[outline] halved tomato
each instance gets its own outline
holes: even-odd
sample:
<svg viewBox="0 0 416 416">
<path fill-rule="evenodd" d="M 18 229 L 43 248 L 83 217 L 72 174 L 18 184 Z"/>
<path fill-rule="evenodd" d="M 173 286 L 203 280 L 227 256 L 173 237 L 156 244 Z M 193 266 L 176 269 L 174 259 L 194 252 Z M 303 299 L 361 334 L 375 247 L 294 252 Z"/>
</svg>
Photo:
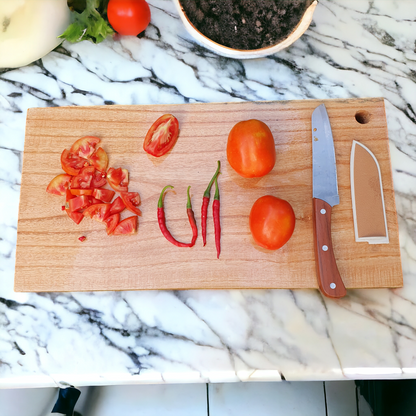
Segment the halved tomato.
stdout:
<svg viewBox="0 0 416 416">
<path fill-rule="evenodd" d="M 99 200 L 103 201 L 104 202 L 111 202 L 112 199 L 115 194 L 115 192 L 111 190 L 103 189 L 94 189 L 92 195 Z"/>
<path fill-rule="evenodd" d="M 103 172 L 105 172 L 108 166 L 108 161 L 109 161 L 107 153 L 100 147 L 87 159 L 90 161 L 91 165 L 95 167 L 98 171 Z"/>
<path fill-rule="evenodd" d="M 106 230 L 108 235 L 114 234 L 113 233 L 114 231 L 119 222 L 120 218 L 120 214 L 118 213 L 111 215 L 107 218 L 104 221 L 106 225 Z"/>
<path fill-rule="evenodd" d="M 111 205 L 110 211 L 110 215 L 122 212 L 126 207 L 123 201 L 120 196 L 116 198 Z"/>
<path fill-rule="evenodd" d="M 140 195 L 136 192 L 120 192 L 120 195 L 127 209 L 134 213 L 135 214 L 141 216 L 142 212 L 136 207 L 140 205 L 141 200 L 140 199 Z"/>
<path fill-rule="evenodd" d="M 100 188 L 106 184 L 107 182 L 106 178 L 106 174 L 96 170 L 93 176 L 91 184 L 91 188 Z"/>
<path fill-rule="evenodd" d="M 99 222 L 102 222 L 108 217 L 111 205 L 112 204 L 107 204 L 103 203 L 101 204 L 96 204 L 92 205 L 85 209 L 83 213 L 84 216 L 90 218 Z"/>
<path fill-rule="evenodd" d="M 115 190 L 119 192 L 128 192 L 129 176 L 127 169 L 120 168 L 114 169 L 115 168 L 110 168 L 107 173 L 107 180 L 111 187 Z"/>
<path fill-rule="evenodd" d="M 74 212 L 76 212 L 88 207 L 91 205 L 91 197 L 90 197 L 86 195 L 81 195 L 71 199 L 67 202 L 69 211 Z"/>
<path fill-rule="evenodd" d="M 179 134 L 179 124 L 177 118 L 170 114 L 165 114 L 155 121 L 147 133 L 143 145 L 143 149 L 148 153 L 154 156 L 159 157 L 165 154 L 172 149 L 176 142 Z"/>
<path fill-rule="evenodd" d="M 48 185 L 46 191 L 49 193 L 57 195 L 65 195 L 67 189 L 71 180 L 71 176 L 68 174 L 60 174 L 55 177 Z"/>
<path fill-rule="evenodd" d="M 65 148 L 61 155 L 61 164 L 62 168 L 66 173 L 71 175 L 74 176 L 78 175 L 80 171 L 84 166 L 89 165 L 88 161 L 78 156 L 71 153 L 66 149 Z"/>
<path fill-rule="evenodd" d="M 137 230 L 138 218 L 137 216 L 133 216 L 125 219 L 118 224 L 115 229 L 113 233 L 113 235 L 128 235 L 135 234 Z"/>
<path fill-rule="evenodd" d="M 70 191 L 73 195 L 77 196 L 82 195 L 92 195 L 93 193 L 93 189 L 71 189 Z"/>
<path fill-rule="evenodd" d="M 96 145 L 100 142 L 100 138 L 93 136 L 85 136 L 75 141 L 70 150 L 70 154 L 71 153 L 77 156 L 87 159 L 94 153 Z"/>
<path fill-rule="evenodd" d="M 73 177 L 71 183 L 71 188 L 78 189 L 86 189 L 90 188 L 95 169 L 93 166 L 89 166 L 82 168 L 80 172 L 77 176 Z"/>
</svg>

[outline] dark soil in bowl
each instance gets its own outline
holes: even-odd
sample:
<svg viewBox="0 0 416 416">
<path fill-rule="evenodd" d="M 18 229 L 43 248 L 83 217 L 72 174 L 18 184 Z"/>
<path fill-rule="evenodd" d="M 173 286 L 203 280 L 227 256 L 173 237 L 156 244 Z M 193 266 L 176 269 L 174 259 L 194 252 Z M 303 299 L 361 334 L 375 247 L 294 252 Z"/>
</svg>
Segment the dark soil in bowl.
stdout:
<svg viewBox="0 0 416 416">
<path fill-rule="evenodd" d="M 271 46 L 286 38 L 298 24 L 306 10 L 313 0 L 180 0 L 184 11 L 194 27 L 211 40 L 220 44 L 234 49 L 253 50 Z"/>
</svg>

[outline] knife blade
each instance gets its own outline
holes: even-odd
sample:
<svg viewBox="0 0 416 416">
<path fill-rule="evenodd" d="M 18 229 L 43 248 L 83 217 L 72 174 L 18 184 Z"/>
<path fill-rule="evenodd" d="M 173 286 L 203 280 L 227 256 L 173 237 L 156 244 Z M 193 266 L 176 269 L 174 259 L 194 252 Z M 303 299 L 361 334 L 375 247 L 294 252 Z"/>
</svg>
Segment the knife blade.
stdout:
<svg viewBox="0 0 416 416">
<path fill-rule="evenodd" d="M 346 295 L 346 290 L 339 272 L 336 262 L 333 249 L 331 233 L 331 219 L 332 207 L 339 204 L 335 151 L 331 127 L 325 105 L 321 104 L 313 111 L 312 118 L 312 132 L 313 210 L 314 246 L 317 277 L 320 290 L 325 296 L 333 298 L 339 298 Z"/>
</svg>

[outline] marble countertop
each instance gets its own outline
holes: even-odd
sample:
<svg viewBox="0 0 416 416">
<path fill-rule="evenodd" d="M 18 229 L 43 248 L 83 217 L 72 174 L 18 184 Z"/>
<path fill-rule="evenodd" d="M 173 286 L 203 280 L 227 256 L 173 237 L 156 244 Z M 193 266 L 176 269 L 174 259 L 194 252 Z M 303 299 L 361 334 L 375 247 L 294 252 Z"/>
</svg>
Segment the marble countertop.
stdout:
<svg viewBox="0 0 416 416">
<path fill-rule="evenodd" d="M 220 57 L 198 45 L 185 32 L 171 0 L 149 0 L 153 20 L 142 39 L 127 37 L 117 41 L 110 39 L 99 45 L 84 42 L 73 45 L 65 43 L 42 59 L 24 68 L 0 70 L 0 387 L 55 386 L 64 383 L 78 385 L 177 382 L 208 382 L 276 380 L 316 380 L 374 378 L 416 378 L 416 16 L 416 2 L 409 0 L 320 0 L 311 27 L 292 47 L 265 59 L 241 61 Z M 18 210 L 26 111 L 31 107 L 79 105 L 134 104 L 345 98 L 353 97 L 385 97 L 399 226 L 404 282 L 403 289 L 351 290 L 341 301 L 324 298 L 317 290 L 169 291 L 75 293 L 14 293 L 13 286 Z"/>
</svg>

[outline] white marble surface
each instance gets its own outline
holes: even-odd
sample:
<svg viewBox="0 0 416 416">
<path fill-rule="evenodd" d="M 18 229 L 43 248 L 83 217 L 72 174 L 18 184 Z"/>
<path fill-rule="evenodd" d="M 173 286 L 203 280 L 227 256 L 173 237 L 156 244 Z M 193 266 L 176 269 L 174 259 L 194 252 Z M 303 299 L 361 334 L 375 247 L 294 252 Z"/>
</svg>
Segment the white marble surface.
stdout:
<svg viewBox="0 0 416 416">
<path fill-rule="evenodd" d="M 220 57 L 195 44 L 182 27 L 171 0 L 151 0 L 152 22 L 143 38 L 124 38 L 119 41 L 109 40 L 97 46 L 86 42 L 75 45 L 65 44 L 42 59 L 24 68 L 0 71 L 0 387 L 55 386 L 62 382 L 76 385 L 257 380 L 304 380 L 356 378 L 416 378 L 416 2 L 412 0 L 320 0 L 313 23 L 305 35 L 290 48 L 268 58 L 249 61 L 237 61 Z M 241 100 L 274 100 L 385 96 L 400 233 L 405 288 L 396 290 L 351 290 L 346 298 L 336 301 L 324 298 L 315 290 L 136 292 L 109 293 L 31 294 L 14 293 L 13 286 L 17 220 L 26 109 L 32 107 L 75 105 L 210 102 Z"/>
</svg>

